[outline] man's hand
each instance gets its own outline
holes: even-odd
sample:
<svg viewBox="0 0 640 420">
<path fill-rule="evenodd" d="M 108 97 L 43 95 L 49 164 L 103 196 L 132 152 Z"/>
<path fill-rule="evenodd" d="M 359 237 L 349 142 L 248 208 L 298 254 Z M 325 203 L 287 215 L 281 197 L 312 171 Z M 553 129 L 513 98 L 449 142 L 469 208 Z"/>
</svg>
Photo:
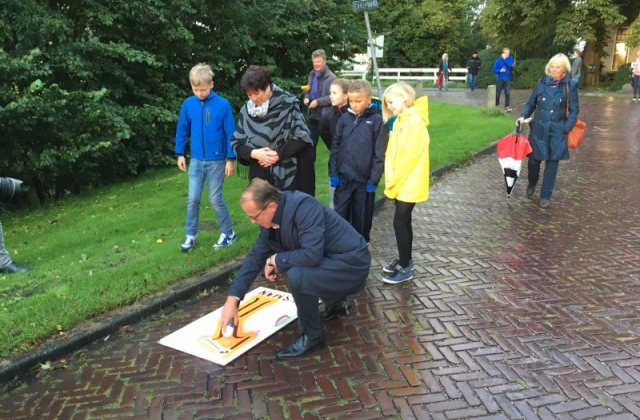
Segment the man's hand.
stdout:
<svg viewBox="0 0 640 420">
<path fill-rule="evenodd" d="M 303 101 L 303 103 L 305 106 L 309 104 L 309 98 L 305 97 Z"/>
<path fill-rule="evenodd" d="M 275 281 L 279 272 L 276 266 L 275 265 L 275 254 L 268 258 L 266 264 L 265 262 L 264 272 L 265 278 L 270 281 L 273 282 Z"/>
<path fill-rule="evenodd" d="M 184 156 L 178 156 L 177 159 L 177 165 L 181 171 L 186 172 L 187 168 L 186 167 L 186 162 Z"/>
<path fill-rule="evenodd" d="M 231 177 L 235 172 L 235 161 L 231 160 L 230 160 L 226 162 L 225 169 L 225 176 L 227 177 Z"/>
<path fill-rule="evenodd" d="M 307 106 L 311 109 L 317 108 L 318 104 L 317 100 L 314 100 Z"/>
<path fill-rule="evenodd" d="M 230 325 L 231 320 L 235 326 L 239 325 L 238 308 L 240 301 L 240 299 L 234 296 L 228 296 L 227 300 L 222 310 L 219 327 L 221 328 L 221 331 L 224 335 L 226 327 Z"/>
</svg>

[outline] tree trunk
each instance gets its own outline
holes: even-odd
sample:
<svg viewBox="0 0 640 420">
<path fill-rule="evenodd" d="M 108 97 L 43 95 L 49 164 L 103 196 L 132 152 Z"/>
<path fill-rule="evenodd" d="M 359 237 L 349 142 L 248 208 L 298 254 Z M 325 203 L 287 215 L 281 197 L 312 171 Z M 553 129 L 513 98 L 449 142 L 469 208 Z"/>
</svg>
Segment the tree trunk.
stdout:
<svg viewBox="0 0 640 420">
<path fill-rule="evenodd" d="M 596 86 L 599 82 L 599 78 L 601 58 L 600 54 L 595 50 L 594 46 L 594 42 L 587 42 L 582 55 L 584 67 L 586 68 L 585 78 L 585 82 L 586 86 Z M 590 65 L 595 65 L 595 72 L 590 72 L 589 69 Z"/>
</svg>

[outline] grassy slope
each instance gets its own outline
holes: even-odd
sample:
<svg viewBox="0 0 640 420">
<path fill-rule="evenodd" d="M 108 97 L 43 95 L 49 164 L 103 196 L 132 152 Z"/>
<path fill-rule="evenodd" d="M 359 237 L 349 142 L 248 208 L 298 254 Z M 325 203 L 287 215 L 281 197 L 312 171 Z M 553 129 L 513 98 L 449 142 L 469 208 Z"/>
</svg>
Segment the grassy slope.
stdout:
<svg viewBox="0 0 640 420">
<path fill-rule="evenodd" d="M 5 243 L 14 260 L 36 269 L 30 274 L 0 276 L 0 356 L 16 351 L 26 351 L 53 334 L 60 334 L 85 320 L 134 302 L 183 279 L 248 252 L 259 229 L 242 213 L 238 202 L 241 191 L 247 183 L 246 179 L 235 176 L 225 182 L 224 193 L 239 240 L 233 247 L 219 250 L 210 248 L 220 234 L 205 193 L 201 205 L 199 245 L 189 254 L 178 251 L 184 234 L 187 175 L 173 167 L 150 172 L 130 182 L 93 191 L 36 209 L 0 215 L 5 233 Z M 446 164 L 464 164 L 476 152 L 512 130 L 513 120 L 509 116 L 488 117 L 487 113 L 478 108 L 430 102 L 431 169 L 435 169 Z M 328 183 L 326 177 L 328 151 L 320 143 L 316 165 L 318 200 L 328 201 Z"/>
</svg>

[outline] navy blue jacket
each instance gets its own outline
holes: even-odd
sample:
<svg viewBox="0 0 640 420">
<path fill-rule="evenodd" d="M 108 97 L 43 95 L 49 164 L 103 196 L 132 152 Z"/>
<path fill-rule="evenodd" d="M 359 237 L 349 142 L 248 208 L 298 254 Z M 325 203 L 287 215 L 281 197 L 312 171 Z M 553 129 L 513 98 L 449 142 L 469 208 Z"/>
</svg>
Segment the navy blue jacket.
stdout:
<svg viewBox="0 0 640 420">
<path fill-rule="evenodd" d="M 327 298 L 331 296 L 344 297 L 364 290 L 371 263 L 371 257 L 368 246 L 363 237 L 344 219 L 334 211 L 323 205 L 313 197 L 299 191 L 284 191 L 273 218 L 271 222 L 281 225 L 279 229 L 260 227 L 260 236 L 243 262 L 229 289 L 229 295 L 243 299 L 255 279 L 264 267 L 266 258 L 276 253 L 275 264 L 280 272 L 286 272 L 295 267 L 303 269 L 304 282 L 301 293 Z"/>
<path fill-rule="evenodd" d="M 358 116 L 351 110 L 343 114 L 338 121 L 332 143 L 329 165 L 329 176 L 338 176 L 342 179 L 378 185 L 384 170 L 384 162 L 388 141 L 389 133 L 388 128 L 379 112 L 373 108 L 366 108 L 362 115 Z"/>
<path fill-rule="evenodd" d="M 191 158 L 204 161 L 212 161 L 228 159 L 235 159 L 235 155 L 231 147 L 230 140 L 235 131 L 235 122 L 230 104 L 226 99 L 219 96 L 212 91 L 203 101 L 194 95 L 186 99 L 182 105 L 177 126 L 175 156 L 184 156 L 188 137 L 191 139 Z"/>
<path fill-rule="evenodd" d="M 579 100 L 577 83 L 571 79 L 568 72 L 557 87 L 550 87 L 551 78 L 547 75 L 538 81 L 521 115 L 522 118 L 528 118 L 535 112 L 534 117 L 530 124 L 530 131 L 529 140 L 533 149 L 532 156 L 538 160 L 565 160 L 569 158 L 567 142 L 567 134 L 573 127 L 577 121 L 579 110 Z M 567 85 L 569 86 L 569 110 L 568 117 L 566 117 Z"/>
</svg>

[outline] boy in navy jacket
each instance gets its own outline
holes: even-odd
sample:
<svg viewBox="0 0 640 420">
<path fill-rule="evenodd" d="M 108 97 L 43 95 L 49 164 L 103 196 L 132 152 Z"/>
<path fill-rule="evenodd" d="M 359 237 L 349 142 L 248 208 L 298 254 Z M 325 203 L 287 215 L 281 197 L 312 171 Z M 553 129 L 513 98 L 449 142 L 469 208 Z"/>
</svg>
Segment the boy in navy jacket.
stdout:
<svg viewBox="0 0 640 420">
<path fill-rule="evenodd" d="M 372 97 L 370 83 L 365 80 L 354 80 L 349 87 L 349 110 L 339 118 L 332 143 L 329 166 L 330 185 L 336 188 L 334 198 L 334 210 L 344 218 L 369 242 L 373 216 L 373 203 L 375 199 L 375 192 L 384 170 L 384 160 L 389 134 L 387 126 L 379 112 L 370 106 Z"/>
<path fill-rule="evenodd" d="M 221 232 L 218 241 L 212 246 L 216 248 L 223 247 L 237 241 L 237 236 L 233 230 L 229 211 L 223 199 L 222 192 L 224 177 L 234 175 L 235 155 L 230 145 L 230 140 L 235 130 L 235 124 L 230 103 L 213 92 L 213 72 L 207 64 L 199 64 L 190 69 L 189 78 L 194 94 L 183 102 L 177 126 L 175 152 L 179 169 L 186 172 L 185 149 L 189 138 L 191 153 L 188 170 L 188 193 L 186 227 L 186 237 L 180 248 L 183 251 L 189 251 L 195 246 L 199 220 L 200 197 L 206 180 L 208 185 L 210 202 L 217 216 Z"/>
</svg>

